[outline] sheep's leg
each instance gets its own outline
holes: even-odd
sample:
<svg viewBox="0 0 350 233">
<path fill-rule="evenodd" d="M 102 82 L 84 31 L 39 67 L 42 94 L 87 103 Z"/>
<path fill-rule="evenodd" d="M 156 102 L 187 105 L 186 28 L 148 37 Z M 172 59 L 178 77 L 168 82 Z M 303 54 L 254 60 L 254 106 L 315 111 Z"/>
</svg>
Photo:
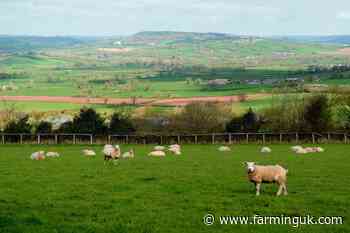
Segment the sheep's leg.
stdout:
<svg viewBox="0 0 350 233">
<path fill-rule="evenodd" d="M 288 195 L 288 193 L 287 189 L 286 184 L 283 184 L 284 195 Z"/>
<path fill-rule="evenodd" d="M 279 184 L 279 188 L 277 194 L 275 195 L 280 196 L 281 195 L 283 188 L 283 184 Z"/>
<path fill-rule="evenodd" d="M 260 194 L 261 183 L 256 183 L 256 196 L 259 196 Z"/>
</svg>

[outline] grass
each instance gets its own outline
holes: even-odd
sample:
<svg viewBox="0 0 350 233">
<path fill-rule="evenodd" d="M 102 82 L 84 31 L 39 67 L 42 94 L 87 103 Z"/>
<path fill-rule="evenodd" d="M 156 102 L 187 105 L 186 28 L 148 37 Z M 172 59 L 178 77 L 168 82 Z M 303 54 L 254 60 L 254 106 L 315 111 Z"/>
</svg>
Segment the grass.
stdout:
<svg viewBox="0 0 350 233">
<path fill-rule="evenodd" d="M 137 157 L 133 160 L 121 160 L 118 165 L 103 165 L 102 155 L 89 159 L 81 155 L 82 146 L 28 146 L 6 145 L 0 147 L 0 185 L 1 189 L 0 202 L 0 232 L 62 232 L 151 232 L 155 233 L 172 232 L 279 232 L 350 232 L 350 227 L 347 221 L 350 217 L 349 204 L 350 206 L 348 181 L 350 165 L 349 157 L 346 153 L 349 149 L 349 145 L 325 145 L 326 152 L 321 154 L 298 156 L 290 152 L 288 145 L 271 145 L 273 152 L 267 155 L 260 154 L 258 145 L 242 145 L 233 147 L 233 152 L 219 154 L 213 145 L 190 146 L 183 145 L 183 155 L 178 157 L 170 156 L 163 158 L 150 158 L 145 155 L 151 150 L 151 146 L 136 146 L 128 145 L 122 146 L 122 151 L 134 147 Z M 221 225 L 217 223 L 211 226 L 205 226 L 201 218 L 208 213 L 212 213 L 217 217 L 221 215 L 250 216 L 257 214 L 264 216 L 302 216 L 306 215 L 319 216 L 342 216 L 346 219 L 344 225 L 303 225 L 296 229 L 289 225 Z M 280 164 L 289 168 L 289 196 L 275 198 L 276 185 L 263 185 L 262 196 L 255 197 L 253 187 L 247 180 L 242 161 L 256 161 L 262 164 Z M 40 149 L 61 152 L 61 158 L 42 161 L 30 161 L 29 154 Z M 102 147 L 92 146 L 98 153 Z"/>
</svg>

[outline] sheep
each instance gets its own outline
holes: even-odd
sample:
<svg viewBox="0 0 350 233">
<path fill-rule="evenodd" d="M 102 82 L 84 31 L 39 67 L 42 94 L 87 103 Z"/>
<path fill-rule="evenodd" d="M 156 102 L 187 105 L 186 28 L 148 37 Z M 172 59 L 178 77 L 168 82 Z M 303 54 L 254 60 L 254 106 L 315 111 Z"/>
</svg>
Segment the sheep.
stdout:
<svg viewBox="0 0 350 233">
<path fill-rule="evenodd" d="M 166 155 L 164 151 L 153 151 L 149 153 L 148 156 L 159 157 L 165 157 Z"/>
<path fill-rule="evenodd" d="M 134 158 L 134 152 L 132 148 L 129 152 L 126 152 L 122 154 L 122 158 Z"/>
<path fill-rule="evenodd" d="M 316 147 L 316 152 L 324 152 L 325 150 L 321 147 Z"/>
<path fill-rule="evenodd" d="M 156 151 L 164 151 L 165 149 L 165 147 L 163 146 L 155 146 L 154 149 Z"/>
<path fill-rule="evenodd" d="M 220 146 L 218 149 L 218 151 L 223 152 L 227 152 L 231 151 L 231 148 L 227 146 Z"/>
<path fill-rule="evenodd" d="M 308 152 L 303 148 L 299 148 L 294 152 L 297 154 L 307 154 Z"/>
<path fill-rule="evenodd" d="M 35 152 L 31 154 L 30 158 L 33 160 L 43 160 L 47 157 L 45 157 L 45 152 L 43 151 L 37 151 L 39 152 Z"/>
<path fill-rule="evenodd" d="M 264 147 L 261 149 L 261 153 L 270 153 L 273 151 L 268 147 Z"/>
<path fill-rule="evenodd" d="M 291 147 L 291 150 L 296 153 L 297 153 L 297 151 L 303 150 L 303 147 L 298 145 L 296 146 Z"/>
<path fill-rule="evenodd" d="M 55 158 L 60 157 L 60 154 L 57 152 L 47 152 L 46 155 L 46 157 L 57 157 Z"/>
<path fill-rule="evenodd" d="M 114 160 L 119 159 L 121 153 L 119 145 L 114 146 L 112 145 L 105 145 L 103 150 L 104 156 L 104 160 Z"/>
<path fill-rule="evenodd" d="M 173 144 L 175 145 L 170 145 L 168 149 L 168 151 L 169 151 L 176 155 L 181 155 L 181 146 L 177 144 Z"/>
<path fill-rule="evenodd" d="M 279 165 L 265 166 L 255 165 L 255 163 L 253 162 L 245 162 L 247 170 L 248 175 L 248 179 L 253 183 L 255 184 L 256 190 L 256 195 L 259 196 L 260 194 L 261 183 L 273 183 L 275 182 L 280 186 L 276 195 L 279 196 L 283 193 L 284 195 L 288 195 L 286 184 L 287 180 L 287 176 L 288 170 Z"/>
<path fill-rule="evenodd" d="M 82 151 L 85 156 L 90 157 L 96 156 L 96 155 L 95 151 L 87 149 L 85 149 Z"/>
</svg>

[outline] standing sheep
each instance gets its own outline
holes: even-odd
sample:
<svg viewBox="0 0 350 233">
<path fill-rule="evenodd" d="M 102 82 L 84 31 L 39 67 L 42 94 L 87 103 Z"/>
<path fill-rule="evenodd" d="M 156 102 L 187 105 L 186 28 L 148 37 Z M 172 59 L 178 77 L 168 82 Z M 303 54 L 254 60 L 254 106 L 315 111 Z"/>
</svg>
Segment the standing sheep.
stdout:
<svg viewBox="0 0 350 233">
<path fill-rule="evenodd" d="M 120 148 L 119 145 L 116 145 L 115 147 L 112 145 L 105 145 L 103 151 L 104 156 L 104 160 L 114 160 L 119 159 L 119 158 L 121 154 Z"/>
<path fill-rule="evenodd" d="M 278 196 L 282 194 L 286 195 L 288 194 L 286 184 L 287 180 L 287 176 L 288 170 L 284 168 L 279 165 L 269 166 L 263 166 L 257 165 L 256 166 L 254 162 L 245 162 L 246 166 L 248 175 L 248 179 L 255 184 L 256 190 L 256 195 L 259 196 L 260 194 L 261 183 L 276 183 L 280 186 L 276 195 Z"/>
</svg>

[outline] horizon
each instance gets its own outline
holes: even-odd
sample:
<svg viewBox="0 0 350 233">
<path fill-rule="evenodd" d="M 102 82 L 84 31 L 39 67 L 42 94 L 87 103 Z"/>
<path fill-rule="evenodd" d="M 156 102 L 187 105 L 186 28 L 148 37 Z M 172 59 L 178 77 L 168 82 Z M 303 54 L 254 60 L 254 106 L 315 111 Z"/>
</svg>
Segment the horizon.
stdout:
<svg viewBox="0 0 350 233">
<path fill-rule="evenodd" d="M 112 0 L 102 0 L 98 3 L 92 0 L 1 0 L 0 5 L 0 35 L 31 35 L 54 36 L 71 36 L 75 35 L 88 36 L 122 36 L 129 35 L 142 31 L 173 31 L 196 32 L 204 33 L 210 31 L 214 31 L 236 35 L 269 36 L 287 36 L 306 35 L 310 36 L 349 35 L 350 31 L 348 25 L 350 21 L 350 2 L 343 0 L 335 0 L 331 2 L 320 3 L 315 0 L 304 1 L 300 0 L 288 1 L 271 0 L 267 2 L 262 2 L 258 0 L 252 0 L 248 2 L 241 0 L 233 2 L 229 0 L 219 0 L 215 1 L 207 0 L 181 0 L 176 2 L 156 0 L 137 0 L 133 2 L 116 2 Z"/>
</svg>

